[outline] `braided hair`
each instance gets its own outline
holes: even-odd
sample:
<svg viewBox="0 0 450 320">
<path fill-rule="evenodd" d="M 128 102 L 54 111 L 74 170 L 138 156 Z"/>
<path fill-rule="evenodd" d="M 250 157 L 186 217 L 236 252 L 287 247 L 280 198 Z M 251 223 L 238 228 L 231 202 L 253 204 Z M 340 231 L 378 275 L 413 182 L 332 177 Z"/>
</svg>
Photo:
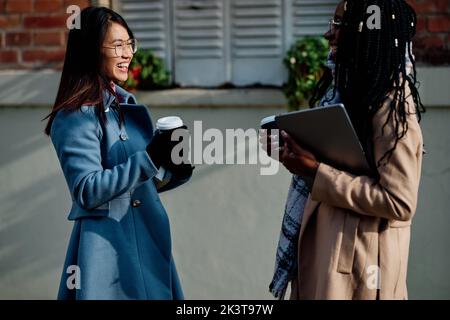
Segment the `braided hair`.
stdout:
<svg viewBox="0 0 450 320">
<path fill-rule="evenodd" d="M 407 121 L 406 94 L 406 83 L 409 86 L 414 103 L 415 111 L 419 121 L 424 110 L 417 88 L 416 68 L 411 49 L 411 42 L 416 30 L 416 15 L 413 9 L 403 0 L 347 0 L 338 42 L 338 47 L 336 59 L 335 82 L 334 90 L 338 91 L 367 155 L 373 155 L 372 126 L 372 118 L 389 97 L 393 100 L 389 104 L 388 118 L 382 128 L 382 134 L 387 123 L 393 122 L 395 127 L 395 140 L 392 148 L 387 151 L 376 164 L 372 156 L 367 157 L 371 165 L 375 168 L 388 162 L 400 139 L 404 137 L 408 129 Z M 366 23 L 371 14 L 367 12 L 367 8 L 372 5 L 377 5 L 381 11 L 381 29 L 369 29 Z M 329 74 L 325 74 L 325 78 L 320 80 L 310 103 L 312 105 L 318 101 L 318 97 L 331 82 Z M 412 64 L 412 71 L 408 76 L 406 61 L 406 54 Z"/>
</svg>

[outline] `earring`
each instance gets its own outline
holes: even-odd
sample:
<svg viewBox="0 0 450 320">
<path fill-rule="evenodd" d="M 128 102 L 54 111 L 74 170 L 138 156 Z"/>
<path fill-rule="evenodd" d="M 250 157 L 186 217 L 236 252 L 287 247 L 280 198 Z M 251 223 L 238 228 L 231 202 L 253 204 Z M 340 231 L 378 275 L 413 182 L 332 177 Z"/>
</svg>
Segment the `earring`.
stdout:
<svg viewBox="0 0 450 320">
<path fill-rule="evenodd" d="M 363 26 L 364 25 L 363 21 L 361 21 L 358 28 L 358 32 L 362 32 Z"/>
</svg>

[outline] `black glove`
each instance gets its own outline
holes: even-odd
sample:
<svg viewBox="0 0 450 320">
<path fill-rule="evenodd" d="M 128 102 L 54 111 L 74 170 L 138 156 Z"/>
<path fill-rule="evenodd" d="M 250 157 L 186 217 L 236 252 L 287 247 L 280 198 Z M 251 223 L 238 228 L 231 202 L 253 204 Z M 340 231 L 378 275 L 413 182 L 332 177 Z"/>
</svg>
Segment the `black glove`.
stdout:
<svg viewBox="0 0 450 320">
<path fill-rule="evenodd" d="M 166 162 L 167 162 L 167 155 L 169 152 L 169 158 L 170 156 L 170 152 L 169 148 L 170 146 L 164 141 L 164 137 L 159 134 L 155 134 L 149 144 L 147 145 L 146 150 L 148 154 L 152 160 L 155 166 L 158 168 Z"/>
<path fill-rule="evenodd" d="M 184 180 L 189 178 L 192 174 L 195 167 L 193 166 L 189 163 L 182 163 L 178 165 L 173 164 L 169 165 L 167 169 L 171 172 L 176 179 L 180 180 Z"/>
<path fill-rule="evenodd" d="M 174 147 L 178 144 L 182 142 L 182 140 L 178 140 L 180 141 L 170 141 L 170 145 L 171 145 L 170 150 L 168 162 L 166 164 L 167 169 L 171 172 L 174 177 L 179 180 L 184 180 L 189 178 L 192 174 L 193 170 L 195 167 L 191 165 L 191 164 L 188 159 L 186 159 L 180 164 L 174 164 L 170 156 L 170 155 Z M 181 156 L 184 160 L 184 152 L 189 152 L 189 150 L 181 150 L 180 153 L 180 158 Z M 183 129 L 187 131 L 187 125 L 186 127 L 185 125 L 178 129 Z M 170 136 L 169 139 L 170 140 Z"/>
<path fill-rule="evenodd" d="M 192 174 L 194 167 L 189 162 L 185 163 L 177 164 L 173 163 L 171 156 L 172 149 L 182 141 L 171 141 L 171 138 L 173 130 L 169 130 L 167 131 L 156 131 L 154 136 L 152 140 L 148 145 L 146 149 L 153 162 L 158 168 L 162 166 L 169 170 L 177 179 L 183 180 L 189 178 Z M 185 125 L 178 129 L 183 129 L 187 130 L 187 126 Z M 183 153 L 179 155 L 183 158 Z"/>
</svg>

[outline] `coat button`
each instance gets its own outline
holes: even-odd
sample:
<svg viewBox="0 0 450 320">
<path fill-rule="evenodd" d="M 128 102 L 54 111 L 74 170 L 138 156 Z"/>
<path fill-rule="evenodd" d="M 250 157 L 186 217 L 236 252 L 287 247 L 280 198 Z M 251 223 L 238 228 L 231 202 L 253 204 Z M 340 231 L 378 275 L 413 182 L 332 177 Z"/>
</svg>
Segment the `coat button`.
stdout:
<svg viewBox="0 0 450 320">
<path fill-rule="evenodd" d="M 139 207 L 141 205 L 141 201 L 139 200 L 133 200 L 132 205 L 134 207 Z"/>
<path fill-rule="evenodd" d="M 121 140 L 124 141 L 128 139 L 128 137 L 126 133 L 125 132 L 121 132 L 120 137 Z"/>
</svg>

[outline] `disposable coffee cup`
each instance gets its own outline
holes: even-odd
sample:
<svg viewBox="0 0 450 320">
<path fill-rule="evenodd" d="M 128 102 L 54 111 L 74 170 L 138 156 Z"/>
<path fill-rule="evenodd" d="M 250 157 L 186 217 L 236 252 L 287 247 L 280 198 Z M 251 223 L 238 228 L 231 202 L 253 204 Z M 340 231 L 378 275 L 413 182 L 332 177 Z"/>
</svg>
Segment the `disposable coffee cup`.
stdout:
<svg viewBox="0 0 450 320">
<path fill-rule="evenodd" d="M 163 143 L 163 146 L 161 152 L 165 153 L 163 157 L 164 158 L 163 165 L 172 165 L 174 164 L 171 158 L 171 153 L 173 148 L 183 140 L 183 135 L 173 141 L 172 140 L 172 136 L 174 132 L 179 129 L 187 129 L 183 122 L 181 118 L 177 116 L 169 116 L 158 119 L 156 123 L 156 130 L 155 134 L 159 136 Z M 181 158 L 184 153 L 181 149 L 180 154 Z"/>
<path fill-rule="evenodd" d="M 183 123 L 182 119 L 180 117 L 176 116 L 167 116 L 169 117 L 164 117 L 157 120 L 156 125 L 156 134 L 160 135 L 163 137 L 163 141 L 168 145 L 174 146 L 176 144 L 181 141 L 172 141 L 172 135 L 175 130 L 180 129 L 187 129 L 187 128 Z"/>
<path fill-rule="evenodd" d="M 278 137 L 279 141 L 279 145 L 282 146 L 283 144 L 283 140 L 282 140 L 280 131 L 276 122 L 275 115 L 274 115 L 263 118 L 261 121 L 260 126 L 260 127 L 267 130 L 267 135 L 275 134 L 276 133 L 274 130 L 275 128 L 278 132 L 277 133 Z M 269 155 L 270 155 L 270 147 L 269 142 L 270 144 L 269 137 L 267 140 L 267 144 L 269 149 L 267 150 Z"/>
</svg>

